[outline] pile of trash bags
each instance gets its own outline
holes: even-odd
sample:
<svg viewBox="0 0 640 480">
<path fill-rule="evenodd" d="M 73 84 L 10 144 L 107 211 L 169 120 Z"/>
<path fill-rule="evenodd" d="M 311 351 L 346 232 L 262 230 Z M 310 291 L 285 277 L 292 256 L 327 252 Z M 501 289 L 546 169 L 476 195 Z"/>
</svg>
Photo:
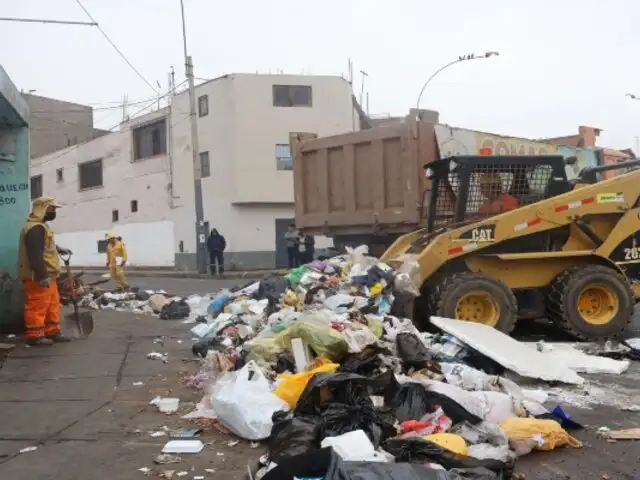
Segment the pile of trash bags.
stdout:
<svg viewBox="0 0 640 480">
<path fill-rule="evenodd" d="M 410 320 L 403 317 L 397 301 L 419 295 L 411 279 L 417 265 L 405 265 L 395 269 L 368 255 L 364 246 L 343 255 L 295 268 L 283 276 L 272 276 L 236 289 L 220 292 L 214 298 L 183 300 L 197 317 L 191 331 L 197 339 L 191 350 L 202 359 L 202 371 L 191 380 L 206 392 L 193 417 L 209 415 L 239 437 L 252 441 L 266 440 L 268 449 L 255 478 L 267 480 L 301 478 L 349 479 L 510 479 L 517 458 L 534 450 L 549 450 L 566 445 L 579 448 L 580 443 L 567 432 L 562 410 L 547 411 L 544 392 L 523 389 L 502 375 L 504 368 L 449 335 L 419 333 Z"/>
</svg>

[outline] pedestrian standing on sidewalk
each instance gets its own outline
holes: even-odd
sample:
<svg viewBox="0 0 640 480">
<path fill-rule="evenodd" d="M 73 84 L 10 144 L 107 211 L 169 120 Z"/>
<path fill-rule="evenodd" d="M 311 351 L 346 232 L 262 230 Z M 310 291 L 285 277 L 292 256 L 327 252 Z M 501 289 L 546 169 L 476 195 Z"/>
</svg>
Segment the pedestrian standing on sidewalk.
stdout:
<svg viewBox="0 0 640 480">
<path fill-rule="evenodd" d="M 288 231 L 284 235 L 285 240 L 287 249 L 288 260 L 288 264 L 290 269 L 300 266 L 299 252 L 300 236 L 296 228 L 295 224 L 289 224 Z"/>
<path fill-rule="evenodd" d="M 53 231 L 47 223 L 56 218 L 56 210 L 62 206 L 53 198 L 44 196 L 34 199 L 32 206 L 32 210 L 20 234 L 19 245 L 19 273 L 24 286 L 25 296 L 24 315 L 26 344 L 33 346 L 48 345 L 59 342 L 70 341 L 60 333 L 60 298 L 57 286 L 57 280 L 60 275 L 60 262 L 59 255 L 71 255 L 71 250 L 56 246 Z"/>
<path fill-rule="evenodd" d="M 207 240 L 207 247 L 210 259 L 210 269 L 212 277 L 216 275 L 216 267 L 217 265 L 217 270 L 220 275 L 224 274 L 224 251 L 226 248 L 226 238 L 220 234 L 216 228 L 213 228 Z"/>
<path fill-rule="evenodd" d="M 313 236 L 309 235 L 301 235 L 299 240 L 300 244 L 300 262 L 303 264 L 308 264 L 313 262 L 314 256 L 315 244 L 315 240 Z"/>
</svg>

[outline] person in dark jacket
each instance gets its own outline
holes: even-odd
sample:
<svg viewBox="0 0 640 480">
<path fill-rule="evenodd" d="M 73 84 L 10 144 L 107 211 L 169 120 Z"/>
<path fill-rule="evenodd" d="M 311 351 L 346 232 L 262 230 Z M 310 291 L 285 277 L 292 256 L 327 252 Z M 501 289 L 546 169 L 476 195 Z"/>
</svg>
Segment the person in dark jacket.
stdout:
<svg viewBox="0 0 640 480">
<path fill-rule="evenodd" d="M 286 243 L 288 260 L 288 264 L 290 269 L 300 266 L 299 245 L 300 235 L 296 228 L 295 224 L 291 223 L 289 226 L 287 232 L 285 232 L 284 237 Z"/>
<path fill-rule="evenodd" d="M 207 247 L 210 258 L 210 268 L 212 277 L 216 274 L 216 266 L 219 274 L 224 274 L 224 251 L 226 248 L 226 239 L 214 228 L 207 240 Z"/>
<path fill-rule="evenodd" d="M 313 236 L 309 235 L 301 235 L 299 241 L 299 248 L 300 260 L 302 264 L 308 264 L 313 262 L 314 256 L 315 244 L 315 240 Z"/>
</svg>

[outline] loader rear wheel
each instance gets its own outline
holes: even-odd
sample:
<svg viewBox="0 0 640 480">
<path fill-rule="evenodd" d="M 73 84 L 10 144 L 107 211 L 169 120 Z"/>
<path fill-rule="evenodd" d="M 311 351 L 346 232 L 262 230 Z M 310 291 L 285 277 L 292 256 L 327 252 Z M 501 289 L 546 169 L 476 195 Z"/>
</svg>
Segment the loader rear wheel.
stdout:
<svg viewBox="0 0 640 480">
<path fill-rule="evenodd" d="M 608 267 L 596 265 L 569 268 L 558 275 L 551 285 L 547 307 L 549 311 L 551 320 L 563 330 L 581 340 L 590 340 L 608 338 L 617 336 L 630 322 L 633 314 L 634 300 L 634 295 L 629 284 L 623 275 Z"/>
<path fill-rule="evenodd" d="M 464 272 L 446 277 L 431 293 L 429 304 L 434 315 L 478 323 L 493 327 L 505 333 L 511 333 L 517 321 L 517 299 L 511 290 L 504 282 L 482 273 Z"/>
</svg>

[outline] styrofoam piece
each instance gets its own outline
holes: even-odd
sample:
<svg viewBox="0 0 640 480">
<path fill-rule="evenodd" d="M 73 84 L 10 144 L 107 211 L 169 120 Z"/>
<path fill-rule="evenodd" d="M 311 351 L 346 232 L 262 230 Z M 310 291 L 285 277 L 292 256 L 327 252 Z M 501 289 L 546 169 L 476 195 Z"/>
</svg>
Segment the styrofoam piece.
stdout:
<svg viewBox="0 0 640 480">
<path fill-rule="evenodd" d="M 564 365 L 559 363 L 553 358 L 533 349 L 526 345 L 491 327 L 477 323 L 462 321 L 440 317 L 432 316 L 431 323 L 459 340 L 469 347 L 490 358 L 506 368 L 524 377 L 535 378 L 547 381 L 558 381 L 563 383 L 580 385 L 584 383 L 584 379 L 573 370 Z"/>
<path fill-rule="evenodd" d="M 163 448 L 161 453 L 170 454 L 200 453 L 203 450 L 204 446 L 203 442 L 199 440 L 170 440 Z"/>
<path fill-rule="evenodd" d="M 574 344 L 560 343 L 551 344 L 543 343 L 541 354 L 551 359 L 552 363 L 564 365 L 578 373 L 593 374 L 621 374 L 628 370 L 630 364 L 630 360 L 619 360 L 587 354 L 575 348 Z M 527 342 L 522 344 L 534 350 L 540 351 L 540 347 L 538 343 Z"/>
<path fill-rule="evenodd" d="M 388 462 L 393 461 L 393 457 L 386 452 L 377 452 L 375 448 L 363 430 L 356 430 L 337 436 L 324 438 L 321 443 L 321 448 L 331 447 L 343 460 L 348 461 L 373 462 Z"/>
<path fill-rule="evenodd" d="M 297 373 L 303 372 L 307 367 L 311 361 L 312 357 L 308 346 L 307 346 L 302 339 L 297 338 L 293 338 L 291 341 L 293 355 Z"/>
</svg>

